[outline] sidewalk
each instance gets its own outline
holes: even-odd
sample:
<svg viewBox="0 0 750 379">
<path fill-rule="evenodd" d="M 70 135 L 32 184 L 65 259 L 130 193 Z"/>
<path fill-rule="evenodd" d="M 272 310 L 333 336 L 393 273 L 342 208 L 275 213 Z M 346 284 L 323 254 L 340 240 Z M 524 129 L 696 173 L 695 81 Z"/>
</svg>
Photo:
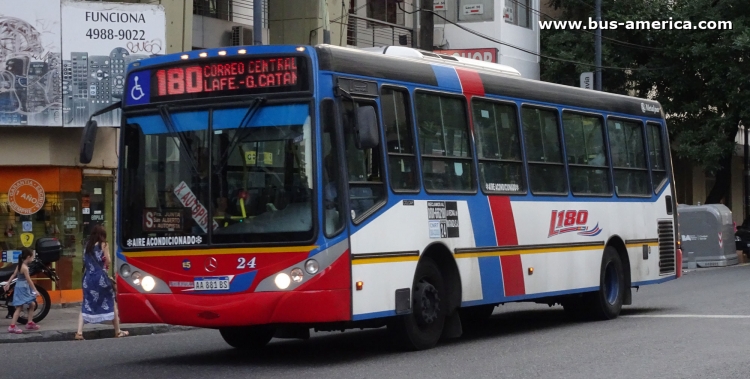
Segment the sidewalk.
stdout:
<svg viewBox="0 0 750 379">
<path fill-rule="evenodd" d="M 28 331 L 24 329 L 24 325 L 17 325 L 25 330 L 23 334 L 11 334 L 6 331 L 12 320 L 4 318 L 7 313 L 6 309 L 0 309 L 0 344 L 7 343 L 63 341 L 73 340 L 77 329 L 78 316 L 80 309 L 80 303 L 77 304 L 66 304 L 66 308 L 54 304 L 46 318 L 39 323 L 40 329 L 36 331 Z M 131 336 L 156 334 L 195 329 L 190 327 L 174 326 L 163 324 L 122 324 L 121 329 L 129 332 Z M 83 333 L 85 340 L 90 340 L 114 337 L 114 330 L 112 324 L 86 324 Z"/>
</svg>

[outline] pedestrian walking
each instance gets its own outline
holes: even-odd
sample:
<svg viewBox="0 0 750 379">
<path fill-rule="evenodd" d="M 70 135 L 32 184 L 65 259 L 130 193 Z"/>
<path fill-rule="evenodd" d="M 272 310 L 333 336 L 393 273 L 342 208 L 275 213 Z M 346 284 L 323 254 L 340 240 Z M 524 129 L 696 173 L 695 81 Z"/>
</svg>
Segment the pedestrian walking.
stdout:
<svg viewBox="0 0 750 379">
<path fill-rule="evenodd" d="M 33 322 L 33 315 L 36 309 L 36 300 L 37 292 L 35 286 L 30 277 L 28 265 L 34 260 L 34 251 L 28 248 L 24 248 L 19 257 L 19 264 L 13 274 L 4 287 L 6 293 L 13 279 L 18 276 L 15 286 L 13 298 L 10 304 L 15 308 L 11 324 L 8 328 L 8 333 L 20 334 L 24 332 L 15 325 L 22 310 L 27 309 L 28 321 L 26 325 L 26 330 L 38 330 L 40 327 Z"/>
<path fill-rule="evenodd" d="M 130 334 L 126 331 L 120 331 L 119 314 L 115 300 L 115 294 L 114 283 L 107 273 L 111 262 L 106 232 L 101 225 L 95 225 L 92 229 L 84 253 L 84 273 L 82 285 L 83 293 L 83 302 L 78 322 L 78 329 L 75 336 L 75 340 L 83 340 L 83 323 L 97 323 L 112 322 L 115 330 L 115 337 L 124 337 Z"/>
</svg>

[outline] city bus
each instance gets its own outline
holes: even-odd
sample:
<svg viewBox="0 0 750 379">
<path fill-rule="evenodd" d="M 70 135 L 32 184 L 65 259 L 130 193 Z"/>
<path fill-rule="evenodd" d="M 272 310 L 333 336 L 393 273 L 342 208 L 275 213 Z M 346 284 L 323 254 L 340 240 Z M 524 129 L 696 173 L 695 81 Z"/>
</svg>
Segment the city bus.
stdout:
<svg viewBox="0 0 750 379">
<path fill-rule="evenodd" d="M 273 338 L 307 338 L 312 330 L 386 327 L 398 345 L 413 350 L 432 348 L 442 338 L 459 337 L 465 328 L 490 317 L 496 306 L 513 301 L 561 305 L 568 316 L 589 319 L 614 319 L 632 300 L 631 289 L 680 277 L 681 258 L 668 135 L 663 108 L 658 102 L 525 79 L 509 67 L 395 46 L 370 51 L 320 45 L 227 47 L 153 57 L 129 64 L 123 101 L 99 113 L 121 106 L 115 266 L 122 323 L 164 323 L 217 329 L 228 344 L 239 349 L 260 349 Z M 93 117 L 84 130 L 80 160 L 91 160 L 96 123 Z"/>
</svg>

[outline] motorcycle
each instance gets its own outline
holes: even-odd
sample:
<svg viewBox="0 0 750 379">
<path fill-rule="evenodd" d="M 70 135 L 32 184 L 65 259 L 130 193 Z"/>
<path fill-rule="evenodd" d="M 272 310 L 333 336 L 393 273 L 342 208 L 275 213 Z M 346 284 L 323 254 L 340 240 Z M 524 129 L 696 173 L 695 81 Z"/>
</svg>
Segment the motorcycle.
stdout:
<svg viewBox="0 0 750 379">
<path fill-rule="evenodd" d="M 29 266 L 29 272 L 30 276 L 41 274 L 54 281 L 58 285 L 59 279 L 55 269 L 51 267 L 51 263 L 59 260 L 62 250 L 61 246 L 58 240 L 54 238 L 40 238 L 37 242 L 36 249 L 37 254 Z M 51 300 L 48 291 L 41 286 L 36 285 L 37 292 L 36 307 L 33 315 L 29 315 L 24 309 L 18 319 L 19 324 L 26 324 L 31 316 L 34 322 L 39 322 L 45 318 L 49 312 L 51 307 Z M 0 269 L 0 308 L 12 308 L 9 304 L 11 302 L 17 278 L 12 281 L 7 292 L 3 289 L 16 269 L 17 263 L 6 268 Z"/>
</svg>

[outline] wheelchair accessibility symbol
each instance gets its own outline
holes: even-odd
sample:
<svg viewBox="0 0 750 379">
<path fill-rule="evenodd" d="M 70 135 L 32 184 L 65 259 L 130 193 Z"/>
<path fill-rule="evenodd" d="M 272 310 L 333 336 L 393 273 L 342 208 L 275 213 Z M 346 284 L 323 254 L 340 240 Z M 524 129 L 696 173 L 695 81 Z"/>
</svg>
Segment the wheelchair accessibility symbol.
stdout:
<svg viewBox="0 0 750 379">
<path fill-rule="evenodd" d="M 145 104 L 150 102 L 150 71 L 142 71 L 132 74 L 128 80 L 128 87 L 129 89 L 127 99 L 127 105 L 136 105 Z"/>
<path fill-rule="evenodd" d="M 139 78 L 140 77 L 136 76 L 134 78 L 135 85 L 131 88 L 131 97 L 132 99 L 137 101 L 144 97 L 145 95 L 139 83 L 138 84 Z M 138 94 L 136 96 L 136 90 Z"/>
</svg>

